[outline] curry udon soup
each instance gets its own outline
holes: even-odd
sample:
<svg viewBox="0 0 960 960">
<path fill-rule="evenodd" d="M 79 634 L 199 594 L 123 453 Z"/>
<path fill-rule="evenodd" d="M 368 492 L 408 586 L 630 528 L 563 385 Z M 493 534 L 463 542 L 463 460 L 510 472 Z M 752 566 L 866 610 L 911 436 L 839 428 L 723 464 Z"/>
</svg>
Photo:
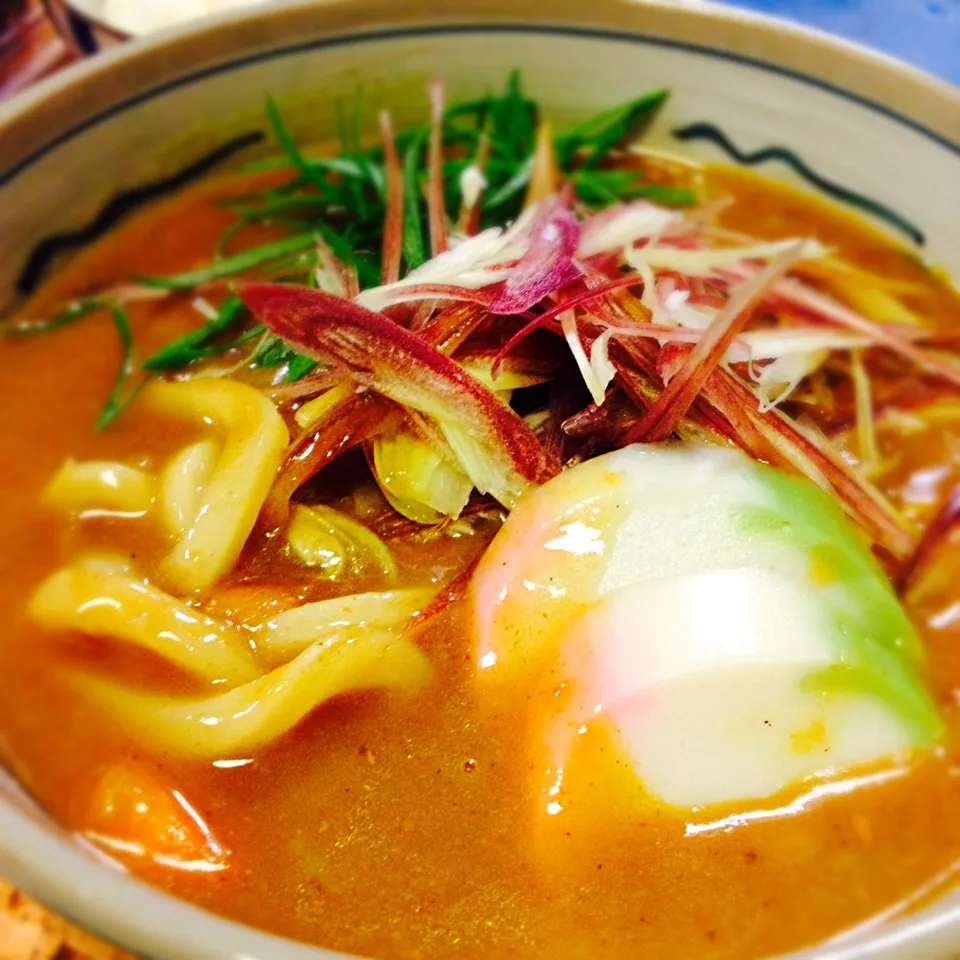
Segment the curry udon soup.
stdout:
<svg viewBox="0 0 960 960">
<path fill-rule="evenodd" d="M 271 103 L 276 158 L 214 179 L 135 216 L 61 266 L 7 324 L 2 342 L 4 492 L 0 672 L 3 759 L 50 813 L 117 865 L 222 914 L 322 946 L 378 957 L 749 957 L 789 951 L 905 910 L 949 885 L 960 856 L 960 788 L 954 758 L 960 661 L 956 550 L 960 366 L 955 355 L 958 296 L 946 277 L 848 213 L 753 175 L 657 152 L 630 137 L 666 98 L 654 93 L 557 134 L 512 79 L 506 94 L 446 108 L 434 87 L 432 122 L 367 144 L 350 134 L 340 153 L 300 152 Z"/>
</svg>

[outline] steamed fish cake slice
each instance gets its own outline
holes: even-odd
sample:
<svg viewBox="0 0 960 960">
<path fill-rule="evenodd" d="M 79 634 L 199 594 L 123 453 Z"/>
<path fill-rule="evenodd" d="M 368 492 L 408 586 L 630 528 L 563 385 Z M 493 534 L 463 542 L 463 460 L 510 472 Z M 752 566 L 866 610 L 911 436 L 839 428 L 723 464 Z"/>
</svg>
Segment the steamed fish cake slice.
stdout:
<svg viewBox="0 0 960 960">
<path fill-rule="evenodd" d="M 913 744 L 910 727 L 878 698 L 855 690 L 818 690 L 819 681 L 837 662 L 828 625 L 804 591 L 788 579 L 763 570 L 739 569 L 704 572 L 619 588 L 573 627 L 559 662 L 575 691 L 563 714 L 554 717 L 550 740 L 561 745 L 553 764 L 563 766 L 566 746 L 586 721 L 608 722 L 616 727 L 618 744 L 629 754 L 648 791 L 670 804 L 687 807 L 772 795 L 791 782 L 811 774 L 824 774 L 906 750 Z"/>
<path fill-rule="evenodd" d="M 591 770 L 580 748 L 599 727 L 649 795 L 678 808 L 769 797 L 804 777 L 833 775 L 849 767 L 887 760 L 939 740 L 943 726 L 921 678 L 923 649 L 876 561 L 832 501 L 805 481 L 788 477 L 731 450 L 676 446 L 634 446 L 580 465 L 526 497 L 492 545 L 478 570 L 473 589 L 479 683 L 491 702 L 520 704 L 529 725 L 527 739 L 536 745 L 547 813 L 557 813 L 578 769 Z"/>
</svg>

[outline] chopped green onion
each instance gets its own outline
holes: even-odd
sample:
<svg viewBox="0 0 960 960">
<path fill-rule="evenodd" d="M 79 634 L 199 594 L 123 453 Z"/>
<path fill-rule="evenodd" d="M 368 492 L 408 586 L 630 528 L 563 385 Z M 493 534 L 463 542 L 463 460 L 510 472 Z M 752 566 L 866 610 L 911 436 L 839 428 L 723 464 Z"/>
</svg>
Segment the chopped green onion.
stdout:
<svg viewBox="0 0 960 960">
<path fill-rule="evenodd" d="M 383 163 L 375 163 L 371 158 L 362 158 L 359 162 L 366 170 L 367 179 L 371 184 L 376 192 L 381 205 L 386 205 L 387 191 L 386 178 Z"/>
<path fill-rule="evenodd" d="M 534 167 L 534 158 L 531 154 L 509 179 L 498 188 L 489 193 L 483 203 L 484 209 L 493 209 L 502 205 L 520 195 L 529 183 Z"/>
<path fill-rule="evenodd" d="M 180 290 L 187 290 L 204 283 L 226 278 L 288 255 L 308 250 L 315 246 L 316 236 L 314 232 L 310 231 L 247 250 L 219 261 L 208 267 L 165 278 L 139 278 L 138 282 L 151 287 Z"/>
<path fill-rule="evenodd" d="M 535 147 L 538 118 L 537 104 L 523 96 L 519 71 L 513 71 L 508 80 L 506 95 L 492 99 L 489 104 L 489 118 L 491 129 L 491 142 L 495 151 L 516 160 L 522 160 L 531 155 Z"/>
<path fill-rule="evenodd" d="M 407 270 L 414 270 L 426 261 L 426 252 L 421 214 L 421 191 L 420 187 L 421 157 L 427 137 L 425 130 L 410 142 L 404 157 L 404 209 L 403 232 L 403 252 Z"/>
<path fill-rule="evenodd" d="M 226 353 L 262 336 L 266 333 L 266 327 L 262 324 L 258 324 L 243 333 L 235 339 L 226 343 L 206 346 L 200 352 L 199 359 Z"/>
<path fill-rule="evenodd" d="M 351 237 L 351 231 L 349 226 L 344 233 L 339 233 L 327 224 L 320 222 L 316 226 L 317 233 L 323 238 L 336 258 L 345 265 L 354 267 L 357 271 L 361 287 L 374 286 L 379 283 L 380 271 L 378 262 L 372 261 L 369 257 L 359 253 Z"/>
<path fill-rule="evenodd" d="M 347 122 L 342 102 L 343 101 L 337 100 L 334 106 L 335 111 L 338 136 L 340 147 L 342 153 L 349 153 L 352 146 L 349 133 L 347 126 Z"/>
<path fill-rule="evenodd" d="M 361 87 L 357 87 L 354 99 L 353 114 L 348 124 L 342 105 L 338 100 L 336 107 L 338 131 L 341 145 L 341 160 L 361 157 L 364 153 L 361 146 L 360 125 L 363 92 Z M 378 215 L 380 211 L 371 209 L 362 185 L 352 178 L 346 178 L 345 186 L 352 200 L 352 207 L 360 218 L 365 220 Z"/>
<path fill-rule="evenodd" d="M 136 389 L 130 391 L 126 391 L 126 382 L 135 370 L 132 357 L 133 339 L 128 317 L 122 307 L 115 305 L 111 312 L 113 321 L 119 336 L 122 352 L 122 361 L 111 394 L 98 419 L 96 425 L 97 430 L 104 430 L 119 416 L 136 393 Z"/>
<path fill-rule="evenodd" d="M 232 210 L 249 221 L 269 219 L 277 214 L 282 214 L 292 210 L 315 208 L 325 208 L 329 205 L 326 198 L 318 195 L 302 194 L 277 196 L 263 195 L 261 202 L 251 206 L 249 197 L 238 200 L 224 201 L 221 205 Z"/>
<path fill-rule="evenodd" d="M 232 224 L 224 230 L 216 242 L 214 250 L 214 258 L 218 260 L 223 259 L 228 256 L 227 249 L 230 243 L 244 230 L 248 227 L 251 221 L 244 215 L 237 222 Z"/>
<path fill-rule="evenodd" d="M 326 187 L 326 179 L 321 176 L 317 166 L 306 159 L 289 133 L 275 102 L 271 97 L 267 97 L 267 114 L 276 140 L 291 164 L 300 174 L 304 180 L 316 186 L 323 192 Z"/>
<path fill-rule="evenodd" d="M 317 364 L 314 360 L 299 354 L 285 341 L 278 337 L 270 335 L 263 342 L 254 353 L 252 360 L 255 366 L 267 369 L 273 369 L 284 366 L 287 368 L 282 381 L 288 383 L 297 381 L 311 372 L 316 368 Z"/>
<path fill-rule="evenodd" d="M 476 119 L 478 127 L 482 127 L 493 100 L 488 96 L 470 101 L 466 101 L 453 105 L 446 110 L 445 119 L 449 121 L 465 116 L 470 116 Z"/>
<path fill-rule="evenodd" d="M 229 328 L 245 311 L 244 303 L 237 297 L 230 297 L 219 309 L 216 316 L 201 328 L 187 333 L 152 355 L 143 364 L 143 369 L 153 371 L 164 371 L 184 368 L 202 357 L 210 355 L 207 351 L 209 341 Z"/>
<path fill-rule="evenodd" d="M 96 311 L 104 308 L 107 304 L 103 299 L 92 298 L 79 301 L 48 320 L 40 321 L 34 323 L 18 321 L 12 324 L 6 324 L 1 328 L 3 333 L 12 336 L 20 336 L 47 333 L 66 327 Z"/>
<path fill-rule="evenodd" d="M 252 360 L 255 365 L 265 368 L 275 368 L 287 362 L 294 352 L 283 340 L 276 336 L 271 335 L 265 338 L 263 342 L 254 353 Z"/>
<path fill-rule="evenodd" d="M 602 207 L 633 199 L 647 199 L 669 206 L 688 206 L 694 204 L 697 198 L 693 190 L 643 182 L 636 171 L 579 169 L 570 178 L 575 188 L 578 198 L 590 206 Z"/>
<path fill-rule="evenodd" d="M 669 97 L 669 90 L 658 90 L 628 103 L 603 112 L 554 139 L 560 166 L 571 164 L 580 150 L 589 151 L 583 166 L 588 167 L 594 166 L 606 157 L 612 149 L 623 144 L 636 133 L 639 128 L 653 117 Z"/>
<path fill-rule="evenodd" d="M 311 358 L 296 353 L 289 361 L 286 374 L 284 378 L 284 382 L 289 383 L 296 382 L 314 370 L 317 366 L 317 362 Z"/>
</svg>

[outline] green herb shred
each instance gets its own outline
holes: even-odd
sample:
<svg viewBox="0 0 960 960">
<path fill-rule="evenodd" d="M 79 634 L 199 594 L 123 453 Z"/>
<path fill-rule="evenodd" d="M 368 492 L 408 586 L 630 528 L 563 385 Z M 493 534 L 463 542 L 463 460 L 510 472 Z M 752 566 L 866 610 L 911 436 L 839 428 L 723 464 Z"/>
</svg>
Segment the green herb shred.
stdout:
<svg viewBox="0 0 960 960">
<path fill-rule="evenodd" d="M 152 355 L 143 364 L 143 369 L 154 372 L 175 370 L 184 368 L 200 359 L 210 355 L 210 343 L 214 338 L 223 333 L 245 313 L 246 309 L 242 301 L 233 295 L 219 309 L 216 316 L 198 330 L 187 333 Z M 222 348 L 214 348 L 218 353 L 222 349 L 230 349 L 228 345 Z"/>
<path fill-rule="evenodd" d="M 129 390 L 126 383 L 135 371 L 133 359 L 133 338 L 129 320 L 126 313 L 121 306 L 115 304 L 110 312 L 120 340 L 122 355 L 121 365 L 110 395 L 97 421 L 96 426 L 98 430 L 104 430 L 116 420 L 136 394 L 136 388 Z"/>
</svg>

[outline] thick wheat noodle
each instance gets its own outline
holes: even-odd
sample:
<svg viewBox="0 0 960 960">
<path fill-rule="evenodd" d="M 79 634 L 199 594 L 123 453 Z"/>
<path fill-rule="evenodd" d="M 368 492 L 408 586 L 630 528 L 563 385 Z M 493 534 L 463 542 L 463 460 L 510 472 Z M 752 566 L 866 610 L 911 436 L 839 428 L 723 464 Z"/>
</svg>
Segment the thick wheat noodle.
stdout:
<svg viewBox="0 0 960 960">
<path fill-rule="evenodd" d="M 144 402 L 148 408 L 172 418 L 202 423 L 211 422 L 222 431 L 222 445 L 217 463 L 196 507 L 168 508 L 185 517 L 189 509 L 195 517 L 183 536 L 161 562 L 158 573 L 162 582 L 178 594 L 197 594 L 209 588 L 234 565 L 250 533 L 274 481 L 289 436 L 285 424 L 273 403 L 256 389 L 234 381 L 218 379 L 200 379 L 183 382 L 155 382 L 144 389 Z"/>
<path fill-rule="evenodd" d="M 68 513 L 80 514 L 98 511 L 106 513 L 144 515 L 150 510 L 155 498 L 156 486 L 154 477 L 146 471 L 113 461 L 79 461 L 68 459 L 60 468 L 45 488 L 43 498 L 48 505 Z"/>
<path fill-rule="evenodd" d="M 82 675 L 76 682 L 95 701 L 103 705 L 137 741 L 163 753 L 198 759 L 224 758 L 258 749 L 288 731 L 321 704 L 343 694 L 379 688 L 398 688 L 410 691 L 421 689 L 430 677 L 430 665 L 423 653 L 412 643 L 388 631 L 367 630 L 357 639 L 315 642 L 291 662 L 247 684 L 221 694 L 198 698 L 179 698 L 142 692 L 92 674 Z"/>
<path fill-rule="evenodd" d="M 313 643 L 345 636 L 360 636 L 365 629 L 373 629 L 402 632 L 408 621 L 426 608 L 431 601 L 434 591 L 427 589 L 408 589 L 355 594 L 307 604 L 282 612 L 254 630 L 260 654 L 271 663 L 284 663 L 297 656 Z"/>
<path fill-rule="evenodd" d="M 96 637 L 117 640 L 149 650 L 190 673 L 211 683 L 224 682 L 233 685 L 250 681 L 260 674 L 249 645 L 228 625 L 205 616 L 173 597 L 151 586 L 117 561 L 104 561 L 88 558 L 56 572 L 41 585 L 30 602 L 29 616 L 47 630 L 74 631 Z"/>
<path fill-rule="evenodd" d="M 197 519 L 203 495 L 213 475 L 218 459 L 218 445 L 213 439 L 206 439 L 182 448 L 166 463 L 161 474 L 159 486 L 161 516 L 165 526 L 171 534 L 180 539 L 184 538 Z"/>
</svg>

